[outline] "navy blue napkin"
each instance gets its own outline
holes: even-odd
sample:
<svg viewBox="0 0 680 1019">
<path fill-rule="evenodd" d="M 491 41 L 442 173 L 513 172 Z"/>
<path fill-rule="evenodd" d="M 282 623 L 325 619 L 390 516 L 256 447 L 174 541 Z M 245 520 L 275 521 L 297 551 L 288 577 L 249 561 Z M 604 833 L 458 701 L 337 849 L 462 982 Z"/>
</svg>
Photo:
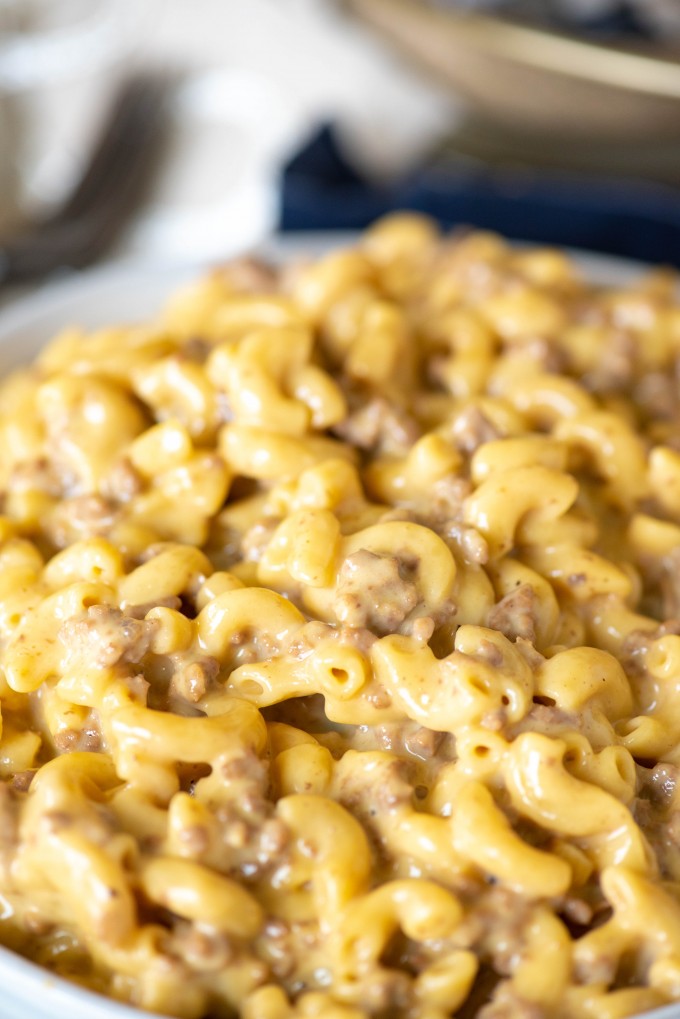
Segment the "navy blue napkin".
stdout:
<svg viewBox="0 0 680 1019">
<path fill-rule="evenodd" d="M 325 124 L 282 169 L 280 192 L 280 230 L 293 231 L 361 229 L 390 210 L 413 209 L 433 216 L 444 229 L 462 225 L 493 230 L 513 239 L 586 249 L 680 267 L 680 191 L 670 186 L 641 181 L 558 174 L 553 171 L 495 169 L 474 161 L 431 163 L 397 180 L 382 184 L 364 178 L 342 151 L 333 128 Z"/>
</svg>

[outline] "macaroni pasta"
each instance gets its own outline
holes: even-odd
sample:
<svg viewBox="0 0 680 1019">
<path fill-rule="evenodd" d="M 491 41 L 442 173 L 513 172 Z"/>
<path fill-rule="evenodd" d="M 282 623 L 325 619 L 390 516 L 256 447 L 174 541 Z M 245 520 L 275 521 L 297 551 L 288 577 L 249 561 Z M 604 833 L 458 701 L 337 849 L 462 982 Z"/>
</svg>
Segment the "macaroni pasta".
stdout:
<svg viewBox="0 0 680 1019">
<path fill-rule="evenodd" d="M 441 237 L 424 218 L 402 213 L 377 223 L 349 250 L 278 269 L 247 260 L 224 266 L 175 297 L 160 318 L 144 326 L 63 332 L 0 388 L 0 896 L 0 940 L 59 975 L 141 1008 L 187 1019 L 619 1019 L 680 998 L 680 317 L 673 279 L 660 272 L 625 290 L 589 285 L 565 256 L 549 250 L 515 250 L 488 233 Z"/>
</svg>

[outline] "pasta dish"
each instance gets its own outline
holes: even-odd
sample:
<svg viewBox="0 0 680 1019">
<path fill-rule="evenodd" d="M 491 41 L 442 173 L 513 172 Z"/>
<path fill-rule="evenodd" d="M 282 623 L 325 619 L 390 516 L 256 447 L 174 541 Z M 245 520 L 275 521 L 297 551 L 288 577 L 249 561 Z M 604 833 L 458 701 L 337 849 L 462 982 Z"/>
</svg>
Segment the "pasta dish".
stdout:
<svg viewBox="0 0 680 1019">
<path fill-rule="evenodd" d="M 617 1019 L 680 999 L 680 314 L 674 276 L 658 270 L 628 289 L 596 287 L 557 250 L 515 249 L 485 232 L 441 236 L 427 219 L 403 213 L 374 224 L 351 248 L 279 268 L 248 259 L 227 264 L 175 296 L 156 321 L 57 335 L 32 365 L 6 378 L 0 387 L 0 778 L 0 942 L 55 973 L 143 1010 L 189 1019 Z"/>
</svg>

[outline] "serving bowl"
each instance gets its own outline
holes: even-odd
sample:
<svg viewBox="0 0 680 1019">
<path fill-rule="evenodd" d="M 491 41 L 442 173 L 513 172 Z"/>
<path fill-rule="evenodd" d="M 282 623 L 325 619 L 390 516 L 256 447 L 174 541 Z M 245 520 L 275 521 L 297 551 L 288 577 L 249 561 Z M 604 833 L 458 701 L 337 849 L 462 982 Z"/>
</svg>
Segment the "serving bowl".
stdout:
<svg viewBox="0 0 680 1019">
<path fill-rule="evenodd" d="M 624 49 L 564 35 L 539 27 L 506 22 L 498 18 L 415 0 L 345 0 L 350 10 L 425 69 L 433 73 L 469 102 L 471 108 L 510 128 L 544 131 L 549 138 L 568 137 L 616 140 L 633 144 L 643 139 L 676 138 L 680 106 L 680 60 L 657 48 Z"/>
<path fill-rule="evenodd" d="M 0 314 L 0 371 L 6 371 L 31 358 L 58 329 L 72 322 L 91 329 L 113 321 L 141 319 L 153 313 L 173 290 L 199 273 L 203 267 L 195 265 L 169 267 L 110 267 L 72 276 L 15 303 Z M 0 982 L 3 988 L 0 1006 L 1 1019 L 56 1019 L 65 1015 L 71 1019 L 140 1019 L 149 1014 L 112 1001 L 69 983 L 0 947 Z M 640 273 L 641 266 L 614 259 L 582 254 L 577 257 L 584 270 L 590 277 L 609 284 L 624 284 Z M 265 252 L 279 258 L 305 252 L 316 253 L 338 242 L 338 237 L 317 236 L 272 244 Z M 657 1019 L 680 1019 L 680 1005 L 656 1010 L 648 1015 Z"/>
</svg>

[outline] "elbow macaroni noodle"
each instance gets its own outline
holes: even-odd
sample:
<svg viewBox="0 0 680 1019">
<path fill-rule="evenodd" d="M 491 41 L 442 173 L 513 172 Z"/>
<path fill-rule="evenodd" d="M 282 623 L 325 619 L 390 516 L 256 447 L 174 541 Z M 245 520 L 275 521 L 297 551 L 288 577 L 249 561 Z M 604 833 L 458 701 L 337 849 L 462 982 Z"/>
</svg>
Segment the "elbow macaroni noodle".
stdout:
<svg viewBox="0 0 680 1019">
<path fill-rule="evenodd" d="M 515 250 L 488 233 L 441 238 L 427 219 L 403 213 L 378 222 L 349 250 L 278 270 L 249 261 L 227 265 L 176 296 L 156 322 L 86 334 L 70 328 L 0 387 L 0 780 L 0 941 L 58 974 L 149 1011 L 191 1019 L 619 1019 L 680 998 L 680 311 L 673 279 L 660 272 L 628 289 L 597 288 L 557 251 Z"/>
</svg>

